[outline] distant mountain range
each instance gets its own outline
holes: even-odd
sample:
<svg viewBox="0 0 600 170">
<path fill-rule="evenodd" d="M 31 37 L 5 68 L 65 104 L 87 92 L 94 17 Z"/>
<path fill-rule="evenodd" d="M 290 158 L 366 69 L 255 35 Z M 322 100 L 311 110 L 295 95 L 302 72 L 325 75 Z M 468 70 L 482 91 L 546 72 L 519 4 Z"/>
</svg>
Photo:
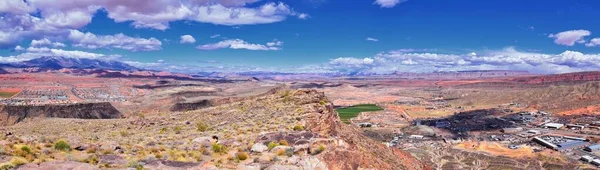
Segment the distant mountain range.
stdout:
<svg viewBox="0 0 600 170">
<path fill-rule="evenodd" d="M 67 68 L 68 69 L 95 69 L 118 70 L 138 70 L 137 68 L 122 62 L 109 60 L 91 59 L 80 58 L 58 57 L 51 57 L 45 56 L 38 58 L 34 59 L 17 63 L 8 63 L 0 64 L 0 68 L 38 68 L 41 70 L 58 70 Z"/>
</svg>

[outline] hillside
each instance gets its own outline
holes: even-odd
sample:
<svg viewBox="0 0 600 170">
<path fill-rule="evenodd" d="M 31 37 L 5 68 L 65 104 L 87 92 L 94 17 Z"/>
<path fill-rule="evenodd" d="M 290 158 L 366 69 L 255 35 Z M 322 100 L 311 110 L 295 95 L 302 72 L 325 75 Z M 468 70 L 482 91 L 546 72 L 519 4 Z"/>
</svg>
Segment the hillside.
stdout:
<svg viewBox="0 0 600 170">
<path fill-rule="evenodd" d="M 3 142 L 16 146 L 26 145 L 35 148 L 25 157 L 32 162 L 51 162 L 44 164 L 28 164 L 23 167 L 47 168 L 57 164 L 74 166 L 79 162 L 102 168 L 120 168 L 140 166 L 149 169 L 304 169 L 426 169 L 428 168 L 404 151 L 389 148 L 365 136 L 356 128 L 341 123 L 331 104 L 322 93 L 312 90 L 289 90 L 283 89 L 275 93 L 254 98 L 191 111 L 117 119 L 92 120 L 74 119 L 43 119 L 28 121 L 4 128 L 11 133 Z M 64 153 L 46 147 L 51 145 L 59 139 L 67 140 L 75 150 L 68 151 L 69 157 L 64 156 Z M 5 152 L 12 153 L 19 152 L 10 146 Z"/>
<path fill-rule="evenodd" d="M 0 126 L 11 125 L 15 124 L 29 118 L 68 118 L 91 119 L 108 119 L 121 118 L 122 114 L 109 103 L 87 103 L 85 104 L 54 105 L 27 106 L 17 105 L 0 105 Z"/>
</svg>

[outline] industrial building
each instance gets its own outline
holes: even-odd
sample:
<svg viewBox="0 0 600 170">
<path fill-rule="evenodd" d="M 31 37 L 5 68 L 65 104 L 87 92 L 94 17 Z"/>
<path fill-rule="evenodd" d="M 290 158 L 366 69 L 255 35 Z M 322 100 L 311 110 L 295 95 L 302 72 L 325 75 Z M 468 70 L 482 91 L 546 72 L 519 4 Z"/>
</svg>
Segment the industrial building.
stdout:
<svg viewBox="0 0 600 170">
<path fill-rule="evenodd" d="M 585 138 L 577 137 L 567 136 L 563 136 L 563 138 L 572 140 L 585 141 L 589 141 Z"/>
<path fill-rule="evenodd" d="M 594 165 L 599 166 L 600 166 L 600 159 L 594 159 L 591 163 Z"/>
<path fill-rule="evenodd" d="M 539 137 L 534 137 L 533 140 L 541 145 L 548 147 L 552 149 L 554 149 L 558 148 L 558 146 L 543 139 Z"/>
<path fill-rule="evenodd" d="M 587 142 L 576 140 L 572 141 L 571 141 L 558 144 L 558 148 L 554 148 L 557 150 L 563 152 L 561 151 L 566 151 L 570 150 L 584 147 L 590 144 Z"/>
<path fill-rule="evenodd" d="M 515 133 L 523 131 L 524 129 L 520 127 L 516 127 L 518 128 L 503 128 L 501 131 L 504 133 Z"/>
<path fill-rule="evenodd" d="M 555 123 L 547 123 L 545 124 L 541 127 L 555 129 L 559 129 L 565 126 L 563 125 L 565 124 Z"/>
<path fill-rule="evenodd" d="M 584 155 L 586 156 L 583 156 L 579 159 L 581 160 L 588 163 L 592 162 L 594 159 L 594 158 L 588 155 Z"/>
<path fill-rule="evenodd" d="M 584 148 L 585 151 L 592 152 L 599 151 L 600 149 L 600 144 L 594 144 L 596 145 L 592 145 Z"/>
</svg>

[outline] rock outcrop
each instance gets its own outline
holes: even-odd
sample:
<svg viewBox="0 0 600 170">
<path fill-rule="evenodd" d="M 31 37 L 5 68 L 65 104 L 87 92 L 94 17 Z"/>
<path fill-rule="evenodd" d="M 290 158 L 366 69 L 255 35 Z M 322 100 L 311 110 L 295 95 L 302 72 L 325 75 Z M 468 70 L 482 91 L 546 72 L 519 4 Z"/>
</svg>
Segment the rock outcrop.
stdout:
<svg viewBox="0 0 600 170">
<path fill-rule="evenodd" d="M 431 169 L 420 162 L 408 153 L 396 148 L 390 148 L 364 135 L 355 127 L 347 125 L 341 122 L 337 113 L 331 104 L 325 104 L 327 105 L 317 106 L 318 113 L 309 118 L 306 125 L 307 130 L 324 137 L 338 139 L 327 142 L 328 147 L 334 146 L 319 155 L 320 160 L 324 161 L 329 169 L 357 169 L 361 168 L 374 169 Z M 300 90 L 295 93 L 296 96 L 304 98 L 298 101 L 320 104 L 328 102 L 323 92 L 318 92 L 314 90 Z"/>
<path fill-rule="evenodd" d="M 121 118 L 123 114 L 109 103 L 82 103 L 84 104 L 54 105 L 26 106 L 8 105 L 0 105 L 0 125 L 4 126 L 8 125 L 12 125 L 22 121 L 26 118 L 33 118 L 37 117 L 46 118 L 68 118 L 91 119 L 108 119 Z"/>
</svg>

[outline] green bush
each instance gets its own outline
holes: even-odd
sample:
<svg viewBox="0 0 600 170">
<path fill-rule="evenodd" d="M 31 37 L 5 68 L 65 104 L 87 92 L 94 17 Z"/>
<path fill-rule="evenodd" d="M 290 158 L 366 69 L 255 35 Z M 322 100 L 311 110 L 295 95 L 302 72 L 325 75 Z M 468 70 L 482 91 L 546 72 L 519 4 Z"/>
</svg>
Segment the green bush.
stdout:
<svg viewBox="0 0 600 170">
<path fill-rule="evenodd" d="M 315 156 L 317 154 L 323 153 L 321 152 L 325 151 L 326 147 L 325 146 L 321 144 L 322 145 L 317 146 L 319 147 L 314 151 Z"/>
<path fill-rule="evenodd" d="M 295 125 L 293 128 L 294 131 L 299 131 L 304 130 L 304 126 L 300 125 Z"/>
<path fill-rule="evenodd" d="M 220 144 L 216 143 L 212 144 L 212 148 L 211 146 L 213 152 L 216 153 L 222 153 L 226 152 L 226 150 L 224 146 Z"/>
<path fill-rule="evenodd" d="M 58 140 L 60 141 L 55 142 L 54 147 L 55 150 L 64 151 L 70 151 L 71 149 L 70 144 L 63 140 Z"/>
<path fill-rule="evenodd" d="M 276 142 L 270 142 L 267 146 L 269 151 L 270 150 L 271 150 L 276 147 L 280 145 Z"/>
<path fill-rule="evenodd" d="M 207 124 L 203 122 L 198 122 L 197 124 L 196 122 L 196 127 L 198 131 L 203 132 L 207 131 L 209 128 L 208 124 Z"/>
<path fill-rule="evenodd" d="M 27 145 L 22 145 L 18 147 L 19 150 L 27 154 L 31 154 L 32 152 L 31 148 Z"/>
</svg>

